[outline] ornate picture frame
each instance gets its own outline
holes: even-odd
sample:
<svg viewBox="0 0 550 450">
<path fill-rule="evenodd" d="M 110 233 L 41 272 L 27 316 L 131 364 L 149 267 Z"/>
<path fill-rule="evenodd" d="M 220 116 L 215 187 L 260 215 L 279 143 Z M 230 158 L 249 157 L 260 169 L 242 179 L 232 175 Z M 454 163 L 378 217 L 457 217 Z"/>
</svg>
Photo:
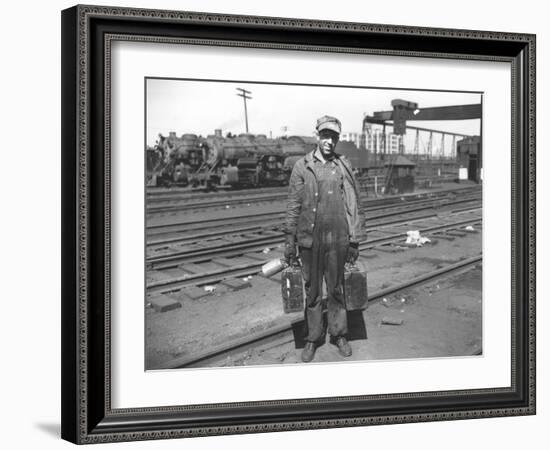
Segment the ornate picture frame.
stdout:
<svg viewBox="0 0 550 450">
<path fill-rule="evenodd" d="M 525 34 L 276 18 L 91 6 L 76 6 L 62 12 L 62 437 L 77 444 L 354 426 L 535 414 L 535 35 Z M 485 388 L 296 398 L 127 408 L 114 408 L 112 401 L 112 375 L 115 367 L 111 352 L 111 337 L 117 324 L 112 322 L 111 231 L 111 184 L 116 174 L 111 172 L 111 97 L 111 51 L 113 43 L 122 41 L 175 45 L 182 42 L 193 45 L 324 52 L 451 60 L 494 61 L 509 63 L 511 70 L 511 241 L 511 356 L 510 385 Z"/>
</svg>

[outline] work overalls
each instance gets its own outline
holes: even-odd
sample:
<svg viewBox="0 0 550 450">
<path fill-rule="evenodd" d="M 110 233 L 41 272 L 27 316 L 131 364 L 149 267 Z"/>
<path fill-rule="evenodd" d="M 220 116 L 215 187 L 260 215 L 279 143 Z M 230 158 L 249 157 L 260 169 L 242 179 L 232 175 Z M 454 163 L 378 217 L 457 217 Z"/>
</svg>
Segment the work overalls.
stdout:
<svg viewBox="0 0 550 450">
<path fill-rule="evenodd" d="M 318 193 L 319 197 L 317 205 L 316 220 L 314 226 L 312 248 L 300 247 L 300 254 L 302 262 L 302 273 L 305 284 L 306 299 L 305 318 L 307 329 L 306 340 L 312 342 L 320 341 L 325 335 L 325 325 L 323 321 L 323 315 L 324 303 L 322 299 L 322 286 L 324 277 L 326 283 L 327 291 L 327 318 L 329 334 L 334 337 L 346 335 L 347 331 L 347 318 L 344 300 L 343 285 L 344 266 L 349 243 L 349 236 L 343 194 L 343 174 L 337 164 L 333 161 L 322 162 L 314 158 L 314 170 L 318 185 Z"/>
</svg>

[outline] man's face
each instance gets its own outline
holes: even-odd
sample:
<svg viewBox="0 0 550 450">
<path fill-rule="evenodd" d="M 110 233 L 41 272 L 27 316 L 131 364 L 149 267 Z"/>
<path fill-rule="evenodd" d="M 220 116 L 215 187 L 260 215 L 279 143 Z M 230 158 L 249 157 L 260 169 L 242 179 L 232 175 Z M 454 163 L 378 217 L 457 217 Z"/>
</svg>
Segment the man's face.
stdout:
<svg viewBox="0 0 550 450">
<path fill-rule="evenodd" d="M 339 134 L 334 131 L 325 129 L 320 131 L 318 135 L 318 144 L 323 156 L 327 157 L 332 155 L 339 140 Z"/>
</svg>

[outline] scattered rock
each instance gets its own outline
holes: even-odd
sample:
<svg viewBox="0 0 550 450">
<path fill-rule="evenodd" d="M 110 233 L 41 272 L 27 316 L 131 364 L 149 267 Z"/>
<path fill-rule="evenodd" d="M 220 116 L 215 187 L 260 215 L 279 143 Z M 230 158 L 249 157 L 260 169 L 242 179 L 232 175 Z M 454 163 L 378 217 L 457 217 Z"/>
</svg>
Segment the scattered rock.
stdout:
<svg viewBox="0 0 550 450">
<path fill-rule="evenodd" d="M 383 317 L 381 321 L 381 324 L 388 325 L 396 325 L 394 326 L 402 325 L 404 321 L 403 319 L 399 319 L 388 317 Z"/>
</svg>

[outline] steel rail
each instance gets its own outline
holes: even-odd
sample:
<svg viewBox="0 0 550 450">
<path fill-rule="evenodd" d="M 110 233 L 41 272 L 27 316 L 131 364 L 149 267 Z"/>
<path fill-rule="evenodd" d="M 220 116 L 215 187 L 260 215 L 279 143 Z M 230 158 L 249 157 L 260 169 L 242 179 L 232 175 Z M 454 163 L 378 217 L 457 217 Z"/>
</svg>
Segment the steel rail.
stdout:
<svg viewBox="0 0 550 450">
<path fill-rule="evenodd" d="M 217 218 L 183 222 L 148 227 L 149 230 L 156 228 L 153 234 L 154 237 L 164 234 L 169 234 L 178 232 L 182 233 L 187 230 L 181 229 L 186 225 L 192 225 L 193 229 L 188 229 L 187 231 L 192 231 L 196 229 L 201 229 L 219 227 L 225 224 L 234 225 L 239 222 L 249 222 L 250 220 L 265 219 L 271 219 L 270 222 L 276 219 L 284 219 L 285 210 L 265 213 L 257 213 L 245 216 Z M 369 216 L 367 220 L 372 220 L 378 218 L 389 217 L 400 214 L 436 208 L 444 208 L 448 206 L 473 202 L 482 201 L 482 198 L 478 194 L 464 198 L 456 199 L 447 199 L 435 198 L 418 200 L 396 205 L 375 207 L 366 207 L 365 213 L 383 210 L 387 213 L 374 216 Z M 198 239 L 202 237 L 212 237 L 220 234 L 221 232 L 210 231 L 203 234 L 184 237 L 177 237 L 149 239 L 146 245 L 158 245 Z M 222 235 L 228 235 L 227 229 L 224 229 Z M 251 227 L 257 229 L 257 224 Z M 209 228 L 208 224 L 213 224 Z M 149 231 L 150 238 L 152 233 Z M 243 231 L 242 228 L 237 231 Z"/>
<path fill-rule="evenodd" d="M 168 280 L 152 281 L 146 285 L 146 290 L 148 294 L 173 292 L 187 286 L 200 285 L 219 282 L 230 277 L 242 277 L 257 274 L 265 262 L 260 261 L 234 265 L 230 267 L 225 267 L 205 273 L 197 274 L 191 274 L 173 278 Z M 362 242 L 359 246 L 359 250 L 364 250 L 379 246 L 397 242 L 407 236 L 406 233 L 397 233 L 395 234 Z M 456 222 L 449 224 L 427 227 L 418 231 L 425 234 L 455 229 L 465 225 L 477 224 L 481 222 L 481 218 L 472 218 L 472 219 Z M 173 264 L 167 267 L 173 267 Z"/>
<path fill-rule="evenodd" d="M 293 342 L 294 338 L 292 332 L 294 328 L 300 326 L 304 321 L 303 317 L 298 317 L 272 327 L 220 345 L 194 355 L 178 357 L 158 369 L 166 369 L 184 368 L 204 366 L 225 359 L 229 356 L 242 353 L 256 347 L 279 340 L 283 340 L 282 344 Z M 459 271 L 480 263 L 483 255 L 478 255 L 430 272 L 397 285 L 380 290 L 368 296 L 368 304 L 373 303 L 383 298 L 408 288 L 425 283 L 439 277 Z"/>
<path fill-rule="evenodd" d="M 214 247 L 186 250 L 162 255 L 150 256 L 146 259 L 146 263 L 151 266 L 158 269 L 173 267 L 175 263 L 180 264 L 185 261 L 190 262 L 188 258 L 193 258 L 198 261 L 207 257 L 218 256 L 235 256 L 244 252 L 258 251 L 262 250 L 267 246 L 271 247 L 284 242 L 284 232 L 274 230 L 273 233 L 278 233 L 277 235 L 259 236 L 256 238 L 249 238 L 242 242 L 231 242 L 219 243 Z M 381 225 L 385 226 L 411 223 L 418 220 L 429 219 L 439 216 L 434 213 L 407 217 L 399 217 L 392 221 L 386 221 L 378 223 L 374 223 L 367 228 L 367 233 L 374 231 Z M 468 211 L 475 211 L 480 208 L 478 207 L 468 209 Z"/>
<path fill-rule="evenodd" d="M 153 202 L 159 202 L 168 201 L 212 199 L 223 197 L 233 198 L 247 196 L 254 194 L 263 194 L 288 193 L 288 186 L 267 186 L 251 189 L 247 188 L 239 189 L 219 189 L 211 192 L 207 192 L 183 188 L 154 188 L 148 187 L 145 196 Z M 448 176 L 453 175 L 455 179 L 457 174 L 447 174 L 440 177 L 435 177 L 428 175 L 421 175 L 414 178 L 422 182 L 431 180 L 435 182 L 441 179 L 448 182 Z M 357 181 L 361 184 L 373 179 L 375 175 L 358 176 Z M 479 186 L 470 186 L 456 189 L 474 189 Z M 378 176 L 380 178 L 385 173 L 382 167 L 381 172 Z M 449 189 L 439 189 L 443 191 Z"/>
<path fill-rule="evenodd" d="M 269 195 L 248 197 L 238 199 L 222 200 L 224 199 L 216 200 L 210 200 L 198 202 L 192 202 L 175 205 L 168 205 L 163 206 L 161 205 L 155 206 L 147 204 L 146 210 L 148 214 L 157 214 L 166 212 L 204 209 L 227 206 L 228 204 L 233 205 L 239 205 L 249 203 L 259 203 L 266 202 L 281 201 L 287 198 L 286 192 L 281 194 L 273 194 Z"/>
<path fill-rule="evenodd" d="M 287 193 L 281 193 L 279 194 L 274 194 L 252 195 L 248 197 L 231 199 L 232 198 L 206 200 L 202 201 L 182 202 L 179 200 L 172 200 L 175 202 L 180 202 L 180 204 L 172 205 L 149 205 L 149 199 L 146 208 L 146 213 L 150 216 L 173 212 L 183 212 L 187 211 L 245 204 L 248 203 L 256 203 L 282 201 L 287 198 Z M 465 193 L 482 190 L 480 186 L 472 186 L 474 187 L 440 190 L 428 194 L 420 193 L 415 193 L 399 196 L 375 198 L 368 198 L 361 200 L 367 204 L 372 203 L 383 205 L 387 205 L 397 203 L 411 199 L 420 199 L 431 196 L 442 197 L 458 192 Z"/>
<path fill-rule="evenodd" d="M 167 200 L 157 200 L 153 202 L 150 200 L 147 201 L 146 211 L 148 215 L 167 213 L 177 211 L 185 211 L 205 209 L 229 206 L 233 206 L 251 203 L 257 204 L 258 203 L 282 201 L 287 200 L 288 192 L 283 193 L 256 195 L 247 196 L 241 195 L 240 198 L 222 198 L 214 200 L 206 200 L 182 201 L 181 199 Z M 390 199 L 384 198 L 372 199 L 368 200 L 382 203 Z M 151 203 L 176 203 L 178 204 L 160 205 Z M 401 201 L 399 196 L 395 202 Z M 387 203 L 391 204 L 391 201 Z"/>
<path fill-rule="evenodd" d="M 370 216 L 366 219 L 364 224 L 371 228 L 426 218 L 432 217 L 438 215 L 435 211 L 423 214 L 416 214 L 421 211 L 432 211 L 438 207 L 445 211 L 448 206 L 459 204 L 463 204 L 462 208 L 453 210 L 453 212 L 468 211 L 468 210 L 477 209 L 481 200 L 464 200 L 438 205 L 434 205 L 415 208 L 403 211 L 395 211 L 374 216 Z M 284 234 L 280 229 L 283 223 L 270 221 L 269 227 L 262 226 L 257 224 L 244 227 L 235 227 L 231 229 L 226 228 L 222 231 L 209 231 L 193 234 L 183 237 L 173 237 L 153 240 L 149 240 L 146 245 L 151 250 L 158 247 L 164 248 L 167 244 L 184 243 L 193 243 L 203 239 L 212 239 L 221 238 L 233 234 L 242 234 L 266 231 Z M 273 239 L 273 236 L 260 237 L 253 239 L 247 239 L 248 243 L 263 241 L 270 243 L 269 239 Z M 167 258 L 187 253 L 185 251 L 174 253 L 170 253 Z M 392 222 L 388 220 L 377 222 L 377 220 L 390 218 L 391 217 L 397 217 Z M 160 259 L 166 256 L 162 255 L 161 256 L 151 257 L 148 260 Z M 470 205 L 463 207 L 466 203 L 471 203 Z M 222 248 L 225 245 L 217 245 Z M 278 239 L 272 242 L 278 242 Z"/>
</svg>

